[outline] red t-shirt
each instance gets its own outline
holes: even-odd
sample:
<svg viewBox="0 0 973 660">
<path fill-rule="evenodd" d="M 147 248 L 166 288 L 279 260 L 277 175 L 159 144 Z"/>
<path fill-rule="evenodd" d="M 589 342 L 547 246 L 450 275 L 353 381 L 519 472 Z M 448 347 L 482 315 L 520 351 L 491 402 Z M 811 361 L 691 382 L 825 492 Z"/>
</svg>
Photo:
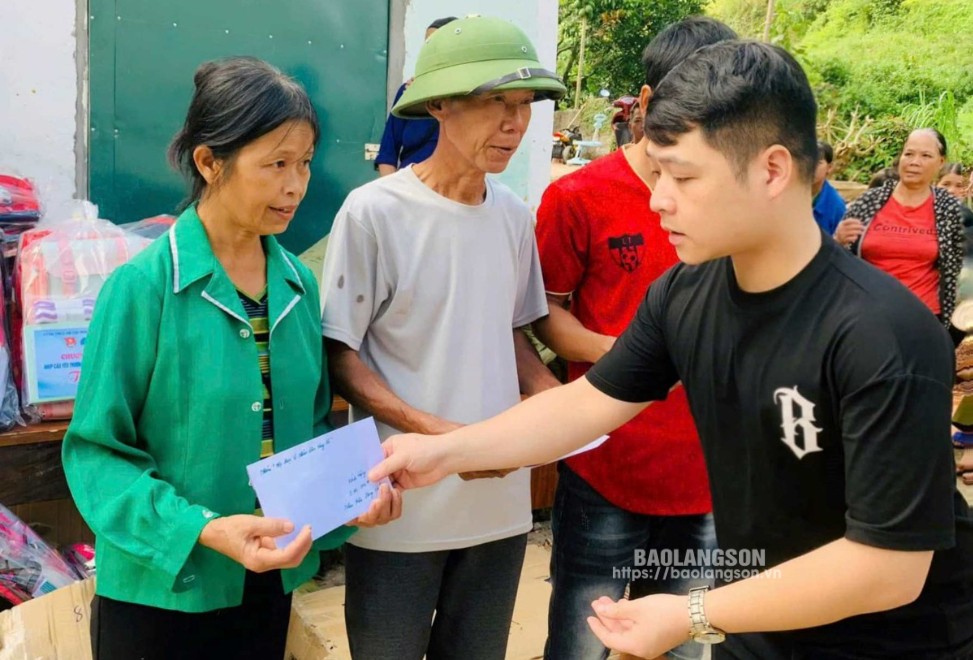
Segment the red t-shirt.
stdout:
<svg viewBox="0 0 973 660">
<path fill-rule="evenodd" d="M 893 196 L 875 216 L 862 240 L 861 255 L 868 262 L 893 276 L 908 288 L 937 315 L 941 312 L 939 297 L 940 276 L 936 263 L 939 251 L 934 208 L 934 196 L 930 195 L 925 202 L 915 207 L 902 206 Z"/>
<path fill-rule="evenodd" d="M 649 209 L 650 190 L 629 165 L 621 149 L 549 185 L 538 210 L 537 237 L 545 287 L 549 293 L 572 294 L 572 312 L 587 329 L 616 337 L 625 330 L 643 300 L 649 285 L 678 260 L 677 256 L 660 224 L 660 217 Z M 635 419 L 610 434 L 610 440 L 595 450 L 567 460 L 567 464 L 605 498 L 621 508 L 638 513 L 656 515 L 687 515 L 711 512 L 710 492 L 701 447 L 683 388 L 679 385 L 664 402 L 655 402 Z M 572 381 L 583 375 L 591 364 L 569 363 L 569 376 Z"/>
</svg>

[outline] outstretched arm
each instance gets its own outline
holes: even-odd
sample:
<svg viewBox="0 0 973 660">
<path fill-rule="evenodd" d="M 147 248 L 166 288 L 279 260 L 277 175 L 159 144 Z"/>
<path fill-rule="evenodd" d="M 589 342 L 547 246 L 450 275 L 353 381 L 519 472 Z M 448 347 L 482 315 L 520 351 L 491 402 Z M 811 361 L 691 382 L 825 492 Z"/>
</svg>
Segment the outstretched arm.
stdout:
<svg viewBox="0 0 973 660">
<path fill-rule="evenodd" d="M 435 437 L 413 434 L 392 436 L 383 446 L 387 458 L 368 474 L 374 482 L 388 475 L 403 488 L 415 488 L 430 485 L 453 473 L 528 466 L 549 462 L 619 427 L 647 407 L 648 403 L 630 403 L 617 400 L 599 391 L 583 377 L 572 383 L 545 391 L 490 419 Z"/>
</svg>

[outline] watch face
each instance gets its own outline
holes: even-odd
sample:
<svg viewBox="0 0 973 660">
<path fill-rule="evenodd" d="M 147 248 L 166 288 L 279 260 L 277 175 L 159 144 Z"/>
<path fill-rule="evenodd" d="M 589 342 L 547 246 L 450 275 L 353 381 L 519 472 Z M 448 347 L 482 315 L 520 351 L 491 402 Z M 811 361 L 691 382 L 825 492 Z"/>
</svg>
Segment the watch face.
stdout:
<svg viewBox="0 0 973 660">
<path fill-rule="evenodd" d="M 702 644 L 716 644 L 725 641 L 725 634 L 721 632 L 713 630 L 713 631 L 700 632 L 693 635 L 693 640 Z"/>
</svg>

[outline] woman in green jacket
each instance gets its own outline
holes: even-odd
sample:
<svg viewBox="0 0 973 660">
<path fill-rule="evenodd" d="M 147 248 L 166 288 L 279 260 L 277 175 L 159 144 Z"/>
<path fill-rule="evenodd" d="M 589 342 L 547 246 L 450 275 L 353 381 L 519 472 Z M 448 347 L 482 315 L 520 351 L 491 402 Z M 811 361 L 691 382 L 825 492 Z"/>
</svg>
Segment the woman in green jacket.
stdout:
<svg viewBox="0 0 973 660">
<path fill-rule="evenodd" d="M 303 197 L 310 177 L 309 165 L 319 137 L 318 116 L 302 87 L 266 63 L 245 57 L 204 64 L 195 75 L 195 91 L 184 126 L 170 146 L 170 159 L 191 181 L 190 205 L 167 234 L 115 272 L 100 292 L 86 344 L 74 418 L 64 440 L 62 460 L 75 503 L 96 535 L 97 587 L 92 607 L 92 644 L 95 658 L 282 658 L 290 613 L 290 592 L 318 570 L 318 552 L 312 552 L 312 530 L 304 528 L 288 546 L 278 548 L 274 538 L 291 532 L 290 521 L 259 517 L 245 465 L 330 430 L 326 419 L 332 398 L 322 351 L 318 287 L 309 270 L 279 245 L 273 236 L 285 231 Z M 369 512 L 351 525 L 375 525 L 397 518 L 401 510 L 400 494 L 384 487 Z M 320 538 L 314 551 L 339 546 L 355 527 L 342 527 Z"/>
</svg>

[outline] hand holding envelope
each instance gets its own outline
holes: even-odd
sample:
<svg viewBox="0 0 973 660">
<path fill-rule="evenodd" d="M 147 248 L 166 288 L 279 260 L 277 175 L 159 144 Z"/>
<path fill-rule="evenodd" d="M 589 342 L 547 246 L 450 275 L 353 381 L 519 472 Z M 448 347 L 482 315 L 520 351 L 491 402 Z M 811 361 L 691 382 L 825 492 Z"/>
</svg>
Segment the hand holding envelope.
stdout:
<svg viewBox="0 0 973 660">
<path fill-rule="evenodd" d="M 290 543 L 303 527 L 309 525 L 315 540 L 334 529 L 346 524 L 372 526 L 386 523 L 399 517 L 402 509 L 401 492 L 386 479 L 374 484 L 367 479 L 367 472 L 384 458 L 374 419 L 367 418 L 280 452 L 246 467 L 265 516 L 290 521 L 294 526 L 293 531 L 278 538 L 278 545 Z"/>
</svg>

